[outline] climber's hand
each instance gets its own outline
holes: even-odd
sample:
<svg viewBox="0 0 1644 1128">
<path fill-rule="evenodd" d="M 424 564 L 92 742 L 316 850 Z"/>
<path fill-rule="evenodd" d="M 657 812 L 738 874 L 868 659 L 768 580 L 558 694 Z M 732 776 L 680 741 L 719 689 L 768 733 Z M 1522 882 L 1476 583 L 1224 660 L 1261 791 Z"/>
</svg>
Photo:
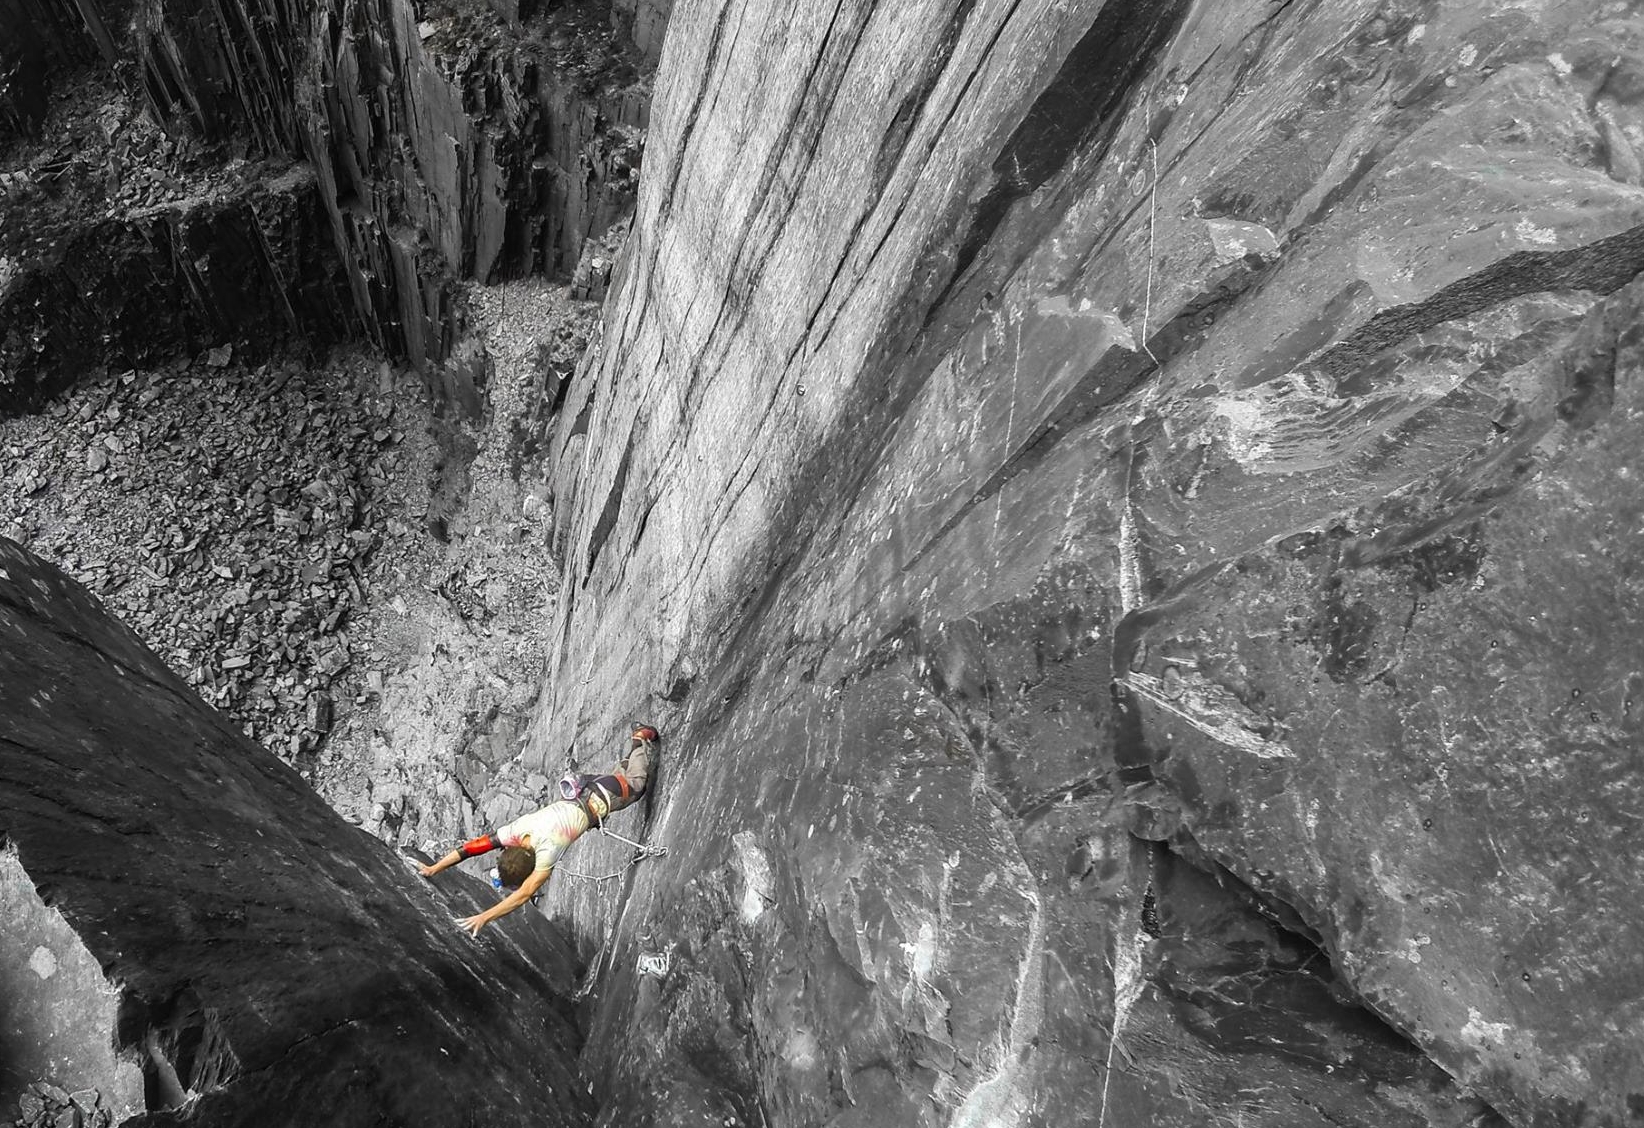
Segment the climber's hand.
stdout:
<svg viewBox="0 0 1644 1128">
<path fill-rule="evenodd" d="M 486 915 L 482 913 L 465 918 L 454 918 L 454 922 L 461 928 L 470 932 L 473 936 L 477 937 L 480 931 L 488 921 Z"/>
<path fill-rule="evenodd" d="M 459 850 L 454 850 L 430 864 L 424 864 L 419 867 L 419 873 L 426 878 L 432 876 L 460 863 L 465 855 Z"/>
</svg>

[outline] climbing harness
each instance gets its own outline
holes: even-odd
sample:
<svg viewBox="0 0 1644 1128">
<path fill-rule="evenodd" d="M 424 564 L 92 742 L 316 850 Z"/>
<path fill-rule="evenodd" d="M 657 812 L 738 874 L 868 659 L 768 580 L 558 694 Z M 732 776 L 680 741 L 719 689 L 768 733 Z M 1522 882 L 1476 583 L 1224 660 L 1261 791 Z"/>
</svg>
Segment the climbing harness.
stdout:
<svg viewBox="0 0 1644 1128">
<path fill-rule="evenodd" d="M 597 882 L 607 881 L 621 876 L 640 861 L 649 858 L 661 858 L 668 855 L 668 847 L 638 843 L 606 828 L 602 823 L 594 826 L 599 832 L 633 848 L 635 852 L 624 865 L 611 873 L 598 875 L 587 874 L 568 869 L 562 865 L 556 866 L 556 872 L 564 873 L 568 877 Z"/>
<path fill-rule="evenodd" d="M 628 800 L 632 795 L 625 778 L 617 777 L 615 781 L 621 794 L 616 794 L 607 788 L 605 780 L 609 778 L 567 772 L 558 782 L 558 790 L 561 800 L 577 804 L 587 816 L 592 827 L 601 828 L 605 817 L 615 809 L 619 800 Z"/>
</svg>

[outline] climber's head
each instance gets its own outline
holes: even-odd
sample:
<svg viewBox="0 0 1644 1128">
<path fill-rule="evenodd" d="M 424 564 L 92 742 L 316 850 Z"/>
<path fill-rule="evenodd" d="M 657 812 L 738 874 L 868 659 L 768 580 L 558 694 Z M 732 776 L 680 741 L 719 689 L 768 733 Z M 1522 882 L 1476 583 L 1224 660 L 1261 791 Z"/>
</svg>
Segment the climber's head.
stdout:
<svg viewBox="0 0 1644 1128">
<path fill-rule="evenodd" d="M 515 846 L 507 848 L 502 851 L 497 870 L 499 882 L 504 889 L 513 890 L 519 888 L 530 875 L 535 867 L 535 852 L 529 848 Z"/>
</svg>

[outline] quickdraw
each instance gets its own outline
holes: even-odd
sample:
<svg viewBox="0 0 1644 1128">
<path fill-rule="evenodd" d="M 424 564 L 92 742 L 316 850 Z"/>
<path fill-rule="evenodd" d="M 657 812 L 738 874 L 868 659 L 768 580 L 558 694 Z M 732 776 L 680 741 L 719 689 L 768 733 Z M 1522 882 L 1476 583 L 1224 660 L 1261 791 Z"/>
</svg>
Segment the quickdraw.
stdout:
<svg viewBox="0 0 1644 1128">
<path fill-rule="evenodd" d="M 596 882 L 607 881 L 621 876 L 640 861 L 649 858 L 663 858 L 669 853 L 667 846 L 650 845 L 639 843 L 607 829 L 602 825 L 595 825 L 599 832 L 633 848 L 635 852 L 624 865 L 611 873 L 598 875 L 587 874 L 568 869 L 561 865 L 555 867 L 556 871 L 577 879 Z"/>
</svg>

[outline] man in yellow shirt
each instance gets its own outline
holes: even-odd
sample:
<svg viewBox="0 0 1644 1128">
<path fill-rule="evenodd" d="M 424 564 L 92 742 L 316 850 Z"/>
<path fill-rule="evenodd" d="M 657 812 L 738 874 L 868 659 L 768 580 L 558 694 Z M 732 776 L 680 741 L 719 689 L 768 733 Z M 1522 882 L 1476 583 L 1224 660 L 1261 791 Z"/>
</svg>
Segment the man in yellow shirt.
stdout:
<svg viewBox="0 0 1644 1128">
<path fill-rule="evenodd" d="M 562 798 L 517 819 L 494 832 L 470 840 L 431 865 L 421 866 L 420 873 L 427 878 L 463 861 L 496 850 L 504 851 L 497 870 L 502 886 L 510 890 L 509 895 L 486 911 L 456 922 L 476 936 L 484 926 L 524 905 L 544 887 L 558 858 L 571 843 L 610 814 L 628 807 L 643 794 L 648 780 L 651 753 L 661 739 L 655 727 L 640 726 L 631 735 L 629 752 L 612 773 L 604 776 L 568 776 L 560 782 Z"/>
</svg>

